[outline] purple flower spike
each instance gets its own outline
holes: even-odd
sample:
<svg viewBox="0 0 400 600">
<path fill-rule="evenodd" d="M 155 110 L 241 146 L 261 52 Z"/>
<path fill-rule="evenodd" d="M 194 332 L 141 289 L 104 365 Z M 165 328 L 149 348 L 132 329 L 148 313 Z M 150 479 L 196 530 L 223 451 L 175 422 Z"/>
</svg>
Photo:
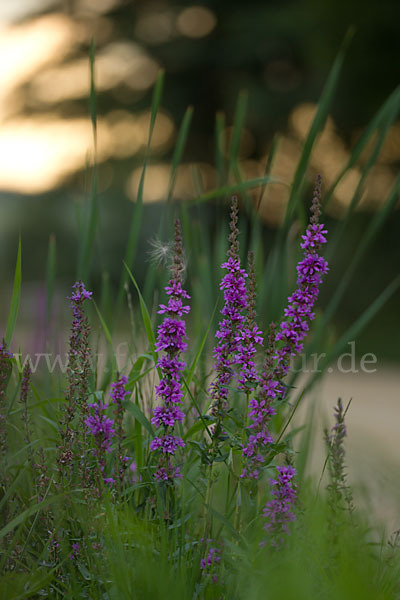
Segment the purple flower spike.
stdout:
<svg viewBox="0 0 400 600">
<path fill-rule="evenodd" d="M 110 395 L 112 399 L 113 403 L 118 404 L 122 403 L 129 392 L 125 390 L 125 386 L 128 382 L 128 377 L 124 376 L 121 376 L 116 383 L 111 384 L 110 391 Z"/>
<path fill-rule="evenodd" d="M 94 441 L 94 446 L 93 453 L 97 460 L 103 482 L 111 486 L 115 480 L 111 477 L 107 477 L 105 473 L 106 463 L 105 455 L 111 452 L 111 448 L 115 435 L 115 425 L 113 419 L 107 416 L 107 410 L 110 405 L 97 397 L 95 402 L 88 404 L 93 411 L 85 420 L 85 424 L 88 430 L 93 437 Z M 102 490 L 97 489 L 100 496 Z"/>
<path fill-rule="evenodd" d="M 183 440 L 178 436 L 173 435 L 175 424 L 183 421 L 185 416 L 179 406 L 184 395 L 181 385 L 181 373 L 187 365 L 179 359 L 179 355 L 187 349 L 186 336 L 186 325 L 182 317 L 190 312 L 190 307 L 183 304 L 183 300 L 190 299 L 189 295 L 182 287 L 183 258 L 182 241 L 179 221 L 175 221 L 175 239 L 173 263 L 171 267 L 172 277 L 165 289 L 168 299 L 168 305 L 160 304 L 159 314 L 165 314 L 164 321 L 158 328 L 156 351 L 164 351 L 164 355 L 159 360 L 157 365 L 162 374 L 160 382 L 155 389 L 157 399 L 163 404 L 154 408 L 151 422 L 158 428 L 162 428 L 162 434 L 154 438 L 150 445 L 150 451 L 158 451 L 161 455 L 155 475 L 156 480 L 160 482 L 170 482 L 182 476 L 179 469 L 172 466 L 170 459 L 179 449 L 185 446 Z"/>
<path fill-rule="evenodd" d="M 235 339 L 237 346 L 237 363 L 240 369 L 239 380 L 239 388 L 248 394 L 256 388 L 260 380 L 260 377 L 257 372 L 257 366 L 255 360 L 255 356 L 257 352 L 257 345 L 263 345 L 263 334 L 256 324 L 256 283 L 254 253 L 249 251 L 248 261 L 249 275 L 248 282 L 247 315 L 245 324 L 237 333 Z"/>
<path fill-rule="evenodd" d="M 296 517 L 292 510 L 297 496 L 296 488 L 293 479 L 296 475 L 296 469 L 291 466 L 277 466 L 278 475 L 276 479 L 270 479 L 269 482 L 272 488 L 271 492 L 272 498 L 265 506 L 263 513 L 267 521 L 264 527 L 266 531 L 273 535 L 274 539 L 272 543 L 276 546 L 283 542 L 282 534 L 289 534 L 289 524 L 295 521 Z"/>
<path fill-rule="evenodd" d="M 212 402 L 212 413 L 216 418 L 216 423 L 213 430 L 214 436 L 214 446 L 217 445 L 218 438 L 222 430 L 222 424 L 228 405 L 227 401 L 229 386 L 234 375 L 233 367 L 237 364 L 239 347 L 241 347 L 243 357 L 247 345 L 246 336 L 242 338 L 240 332 L 245 321 L 244 311 L 247 306 L 247 293 L 245 279 L 248 274 L 241 268 L 238 253 L 239 248 L 237 222 L 238 216 L 237 200 L 235 196 L 232 200 L 230 227 L 231 233 L 229 238 L 230 248 L 228 252 L 228 260 L 220 266 L 227 271 L 220 284 L 220 289 L 224 291 L 224 305 L 221 312 L 224 318 L 220 321 L 216 336 L 218 342 L 214 350 L 216 378 L 210 387 Z"/>
<path fill-rule="evenodd" d="M 249 416 L 252 422 L 249 428 L 251 432 L 247 445 L 243 448 L 243 453 L 245 465 L 241 476 L 258 479 L 260 472 L 260 466 L 265 460 L 265 456 L 268 452 L 268 444 L 266 440 L 272 441 L 268 428 L 271 418 L 276 412 L 274 405 L 277 400 L 284 400 L 286 393 L 286 388 L 282 381 L 289 371 L 291 359 L 303 350 L 303 342 L 309 329 L 310 323 L 315 317 L 313 309 L 319 293 L 319 286 L 328 270 L 328 264 L 319 254 L 321 245 L 327 242 L 325 236 L 327 232 L 318 222 L 320 214 L 321 178 L 317 177 L 311 210 L 311 217 L 306 233 L 301 238 L 305 241 L 300 245 L 304 251 L 304 256 L 297 266 L 297 290 L 288 298 L 289 305 L 284 311 L 284 318 L 278 327 L 271 325 L 265 362 L 258 393 L 255 399 L 250 400 L 249 411 Z"/>
<path fill-rule="evenodd" d="M 57 459 L 60 469 L 69 464 L 70 468 L 75 460 L 79 461 L 79 471 L 82 487 L 90 486 L 90 475 L 86 461 L 81 461 L 79 457 L 85 456 L 87 452 L 85 431 L 86 432 L 85 420 L 89 413 L 88 406 L 88 400 L 90 392 L 91 368 L 91 353 L 89 341 L 90 329 L 89 322 L 85 313 L 84 302 L 92 297 L 92 292 L 87 291 L 82 281 L 77 281 L 72 288 L 72 294 L 69 298 L 73 317 L 69 341 L 68 364 L 67 368 L 68 388 L 66 396 L 68 401 L 60 428 L 61 440 Z"/>
</svg>

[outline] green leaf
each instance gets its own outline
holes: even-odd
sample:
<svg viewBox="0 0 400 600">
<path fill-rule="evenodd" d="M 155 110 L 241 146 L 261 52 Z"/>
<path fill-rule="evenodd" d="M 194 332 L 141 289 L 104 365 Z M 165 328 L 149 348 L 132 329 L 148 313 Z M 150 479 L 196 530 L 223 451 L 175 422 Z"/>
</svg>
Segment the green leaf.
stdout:
<svg viewBox="0 0 400 600">
<path fill-rule="evenodd" d="M 151 354 L 155 365 L 157 365 L 158 361 L 158 356 L 155 347 L 155 336 L 153 330 L 149 313 L 146 305 L 141 293 L 138 285 L 134 277 L 127 264 L 125 262 L 124 265 L 128 273 L 131 280 L 135 287 L 138 294 L 140 305 L 141 314 L 147 337 L 150 347 Z M 161 377 L 160 370 L 158 371 Z"/>
<path fill-rule="evenodd" d="M 212 199 L 231 195 L 237 193 L 242 193 L 245 191 L 270 183 L 282 184 L 288 186 L 287 182 L 280 178 L 275 176 L 268 175 L 266 176 L 260 177 L 239 183 L 230 185 L 226 185 L 209 191 L 194 199 L 194 202 L 204 202 Z"/>
<path fill-rule="evenodd" d="M 153 439 L 155 434 L 152 426 L 150 422 L 144 414 L 138 405 L 130 402 L 126 405 L 126 409 L 133 414 L 133 415 L 149 433 Z"/>
<path fill-rule="evenodd" d="M 55 495 L 41 502 L 30 507 L 21 513 L 4 526 L 0 531 L 0 540 L 4 538 L 6 535 L 31 516 L 36 514 L 37 512 L 41 511 L 62 498 L 66 496 L 67 493 L 63 493 L 61 494 Z M 69 495 L 72 492 L 68 492 Z"/>
</svg>

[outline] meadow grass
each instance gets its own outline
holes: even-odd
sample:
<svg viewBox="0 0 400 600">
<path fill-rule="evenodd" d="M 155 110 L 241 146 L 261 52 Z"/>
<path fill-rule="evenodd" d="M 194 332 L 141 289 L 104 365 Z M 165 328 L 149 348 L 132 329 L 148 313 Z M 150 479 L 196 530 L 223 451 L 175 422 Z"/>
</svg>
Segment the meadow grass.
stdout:
<svg viewBox="0 0 400 600">
<path fill-rule="evenodd" d="M 179 220 L 183 232 L 175 224 L 175 249 L 161 248 L 173 270 L 149 262 L 142 290 L 134 277 L 143 215 L 143 194 L 154 126 L 161 102 L 164 77 L 161 72 L 154 89 L 147 147 L 116 291 L 104 273 L 100 300 L 86 291 L 90 286 L 99 217 L 96 161 L 93 166 L 93 184 L 79 228 L 78 282 L 72 294 L 72 323 L 67 374 L 32 373 L 23 366 L 13 342 L 22 289 L 22 243 L 18 248 L 13 290 L 0 358 L 1 447 L 1 597 L 10 600 L 29 598 L 152 599 L 173 597 L 179 599 L 385 599 L 400 597 L 397 538 L 377 540 L 377 527 L 354 505 L 345 474 L 345 415 L 340 403 L 325 437 L 328 484 L 324 490 L 306 473 L 312 437 L 324 435 L 310 426 L 292 430 L 290 422 L 299 403 L 335 358 L 358 336 L 400 285 L 400 278 L 390 282 L 337 340 L 329 332 L 354 273 L 397 203 L 400 178 L 373 217 L 333 296 L 317 314 L 303 352 L 325 352 L 321 372 L 311 372 L 298 388 L 298 371 L 278 370 L 272 353 L 288 298 L 296 288 L 295 275 L 300 256 L 299 239 L 290 234 L 295 221 L 303 234 L 308 224 L 310 155 L 331 109 L 345 53 L 346 41 L 331 69 L 292 182 L 279 181 L 270 174 L 276 148 L 273 144 L 263 177 L 248 181 L 242 178 L 238 156 L 240 138 L 246 115 L 246 94 L 238 98 L 229 155 L 225 157 L 220 146 L 226 119 L 222 112 L 216 116 L 215 159 L 218 187 L 205 192 L 194 172 L 198 195 L 189 205 L 173 203 L 177 170 L 183 158 L 192 118 L 192 108 L 184 114 L 171 161 L 169 186 L 158 233 L 162 240 L 173 238 L 172 225 Z M 400 93 L 397 88 L 372 119 L 335 182 L 322 196 L 322 206 L 327 206 L 341 180 L 366 151 L 361 178 L 344 220 L 330 223 L 326 255 L 331 263 L 360 202 L 366 179 L 376 161 L 389 128 L 399 114 Z M 254 431 L 247 404 L 260 396 L 261 386 L 273 382 L 280 391 L 266 422 L 271 439 L 259 452 L 264 452 L 256 477 L 241 477 L 247 463 L 244 451 Z M 287 209 L 271 248 L 265 245 L 253 192 L 260 194 L 272 182 L 291 187 Z M 246 266 L 248 249 L 254 252 L 255 293 L 250 320 L 250 288 L 236 267 L 231 269 L 231 297 L 219 287 L 226 255 Z M 156 421 L 156 409 L 168 395 L 157 387 L 163 382 L 177 382 L 180 397 L 168 405 L 181 408 L 184 414 L 166 426 Z M 168 304 L 160 318 L 156 306 L 168 301 L 163 289 L 169 280 L 190 290 L 190 317 L 186 317 L 188 341 L 175 323 L 185 320 L 184 292 L 168 295 L 179 306 Z M 51 237 L 47 265 L 47 318 L 50 322 L 56 277 L 56 241 Z M 258 323 L 265 343 L 253 355 L 248 340 L 239 345 L 238 336 Z M 233 195 L 241 197 L 239 219 L 230 229 L 223 201 Z M 101 364 L 92 359 L 96 340 L 91 330 L 100 324 L 108 356 Z M 245 348 L 262 380 L 249 377 L 239 386 L 236 371 L 241 372 Z M 224 315 L 233 325 L 232 309 L 242 317 L 230 332 L 214 341 L 213 333 L 222 331 L 220 310 L 230 304 Z M 90 113 L 96 146 L 96 105 L 92 47 Z M 216 202 L 214 235 L 210 236 L 200 213 Z M 121 337 L 121 322 L 130 352 L 123 363 L 116 358 L 115 345 Z M 160 453 L 160 446 L 172 433 L 178 446 L 170 453 Z M 165 319 L 173 321 L 175 346 L 165 342 Z M 171 363 L 183 353 L 186 363 L 172 371 Z M 220 339 L 230 346 L 212 355 Z M 243 303 L 237 293 L 243 284 L 247 296 Z M 234 227 L 240 227 L 239 248 Z M 188 265 L 179 245 L 183 241 Z"/>
</svg>

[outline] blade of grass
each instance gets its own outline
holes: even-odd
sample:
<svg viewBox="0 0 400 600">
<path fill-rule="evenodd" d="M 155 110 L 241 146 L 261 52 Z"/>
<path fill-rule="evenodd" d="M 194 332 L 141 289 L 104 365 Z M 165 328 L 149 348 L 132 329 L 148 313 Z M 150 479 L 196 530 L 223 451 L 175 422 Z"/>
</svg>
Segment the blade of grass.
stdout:
<svg viewBox="0 0 400 600">
<path fill-rule="evenodd" d="M 98 220 L 99 210 L 97 189 L 98 191 L 97 154 L 97 116 L 96 97 L 95 74 L 95 46 L 92 38 L 90 46 L 90 55 L 89 59 L 90 73 L 89 113 L 92 125 L 93 141 L 93 156 L 92 177 L 89 203 L 87 206 L 87 212 L 83 232 L 83 236 L 79 256 L 77 278 L 86 281 L 88 277 L 92 258 Z"/>
<path fill-rule="evenodd" d="M 400 276 L 397 276 L 360 316 L 353 324 L 340 338 L 333 348 L 328 352 L 319 369 L 305 386 L 307 392 L 324 373 L 326 369 L 332 361 L 339 357 L 343 350 L 349 342 L 355 339 L 374 317 L 383 307 L 390 298 L 400 287 Z"/>
<path fill-rule="evenodd" d="M 168 186 L 167 199 L 162 209 L 160 222 L 158 230 L 158 238 L 161 239 L 169 234 L 168 228 L 170 223 L 173 221 L 171 212 L 170 205 L 174 190 L 178 169 L 181 162 L 188 135 L 193 115 L 193 107 L 189 106 L 185 113 L 179 130 L 177 140 L 175 145 L 171 163 L 171 168 Z M 148 300 L 153 296 L 156 277 L 156 270 L 153 264 L 146 271 L 146 277 L 142 295 Z"/>
<path fill-rule="evenodd" d="M 353 35 L 353 31 L 351 28 L 346 35 L 341 47 L 336 57 L 319 100 L 318 107 L 306 139 L 300 159 L 295 172 L 283 225 L 283 230 L 287 230 L 296 206 L 300 199 L 300 193 L 306 173 L 309 161 L 314 144 L 318 135 L 322 130 L 325 124 L 332 103 L 333 97 L 336 91 L 343 63 L 347 50 L 349 44 Z"/>
<path fill-rule="evenodd" d="M 282 179 L 274 176 L 269 175 L 230 185 L 226 185 L 209 191 L 194 199 L 194 202 L 204 202 L 212 199 L 231 195 L 237 193 L 242 193 L 250 189 L 265 185 L 267 183 L 275 183 L 285 185 L 289 184 Z"/>
<path fill-rule="evenodd" d="M 160 71 L 157 78 L 153 93 L 151 109 L 150 122 L 148 138 L 138 190 L 136 202 L 133 209 L 129 235 L 123 262 L 131 269 L 136 251 L 142 219 L 143 207 L 143 197 L 144 183 L 147 166 L 150 155 L 152 137 L 157 116 L 161 101 L 164 79 L 164 71 Z M 123 268 L 121 275 L 117 299 L 117 307 L 116 314 L 118 314 L 122 303 L 124 292 L 124 287 L 127 280 L 127 273 Z"/>
<path fill-rule="evenodd" d="M 225 179 L 225 155 L 226 143 L 225 130 L 226 126 L 225 119 L 225 114 L 222 112 L 217 112 L 216 116 L 215 127 L 215 161 L 217 176 L 217 186 L 220 187 L 224 185 Z"/>
<path fill-rule="evenodd" d="M 54 293 L 55 280 L 56 268 L 56 239 L 54 234 L 51 234 L 49 238 L 49 242 L 47 259 L 46 272 L 46 319 L 47 327 L 49 327 L 51 319 L 52 309 L 52 305 Z"/>
<path fill-rule="evenodd" d="M 177 172 L 180 162 L 181 162 L 189 131 L 193 115 L 193 107 L 189 106 L 186 110 L 179 131 L 174 150 L 171 163 L 171 169 L 168 187 L 167 200 L 167 204 L 171 200 L 176 180 Z"/>
<path fill-rule="evenodd" d="M 46 508 L 58 500 L 66 496 L 67 493 L 62 493 L 53 496 L 35 505 L 31 506 L 9 522 L 0 530 L 0 540 L 2 539 L 10 532 L 27 519 L 32 516 Z M 68 492 L 69 495 L 72 492 Z"/>
<path fill-rule="evenodd" d="M 154 431 L 151 423 L 140 408 L 138 404 L 134 404 L 130 402 L 127 405 L 127 410 L 132 413 L 135 418 L 148 432 L 153 439 L 154 436 Z"/>
<path fill-rule="evenodd" d="M 141 293 L 138 285 L 131 271 L 126 263 L 123 263 L 131 280 L 135 287 L 138 294 L 140 306 L 141 314 L 147 337 L 150 347 L 151 354 L 153 358 L 154 364 L 156 366 L 158 362 L 158 356 L 155 347 L 155 337 L 152 326 L 150 316 L 148 310 Z M 158 370 L 160 377 L 161 378 L 160 370 Z"/>
<path fill-rule="evenodd" d="M 400 188 L 400 174 L 396 180 L 384 206 L 377 212 L 373 216 L 366 231 L 356 249 L 352 258 L 323 314 L 318 327 L 315 340 L 313 347 L 319 343 L 322 334 L 328 322 L 330 322 L 338 307 L 342 299 L 351 280 L 352 276 L 372 242 L 397 204 Z"/>
<path fill-rule="evenodd" d="M 276 154 L 278 147 L 279 138 L 276 134 L 272 141 L 271 146 L 265 167 L 264 173 L 264 177 L 269 176 L 271 173 L 272 167 Z M 267 182 L 262 186 L 261 186 L 259 195 L 258 199 L 256 203 L 256 212 L 258 213 L 260 208 L 261 202 L 265 192 L 268 182 Z"/>
<path fill-rule="evenodd" d="M 350 156 L 348 162 L 339 174 L 330 188 L 327 192 L 322 202 L 324 208 L 327 206 L 332 198 L 334 191 L 348 170 L 355 166 L 359 159 L 362 153 L 365 149 L 378 128 L 384 123 L 389 123 L 394 121 L 398 113 L 400 106 L 400 87 L 397 87 L 370 122 L 363 133 L 360 137 L 352 151 Z"/>
<path fill-rule="evenodd" d="M 301 400 L 302 400 L 303 396 L 304 396 L 305 390 L 303 390 L 299 396 L 287 420 L 279 435 L 279 436 L 275 443 L 278 445 L 288 427 L 296 412 Z"/>
<path fill-rule="evenodd" d="M 116 374 L 118 370 L 118 366 L 115 353 L 114 351 L 112 337 L 109 329 L 95 301 L 92 299 L 93 304 L 95 308 L 96 312 L 103 329 L 111 354 L 112 372 L 111 376 L 111 380 L 114 381 Z"/>
<path fill-rule="evenodd" d="M 134 430 L 134 435 L 135 455 L 136 463 L 139 470 L 143 467 L 144 462 L 143 461 L 143 443 L 142 426 L 144 426 L 139 419 L 135 415 Z M 135 405 L 140 411 L 137 389 L 135 395 Z"/>
<path fill-rule="evenodd" d="M 238 160 L 241 138 L 246 116 L 248 100 L 248 93 L 242 90 L 239 94 L 235 110 L 233 122 L 232 133 L 230 143 L 229 161 L 228 164 L 227 177 L 228 181 L 231 170 L 237 180 L 239 176 L 238 167 Z"/>
<path fill-rule="evenodd" d="M 21 293 L 22 272 L 21 249 L 21 237 L 19 240 L 17 258 L 16 264 L 11 302 L 5 334 L 5 341 L 8 347 L 10 346 L 18 315 Z"/>
<path fill-rule="evenodd" d="M 185 384 L 186 387 L 190 386 L 195 370 L 203 350 L 210 330 L 211 326 L 213 322 L 218 304 L 218 300 L 217 300 L 211 317 L 206 330 L 200 343 L 194 358 L 190 367 L 187 374 Z M 186 392 L 184 397 L 186 397 Z"/>
</svg>

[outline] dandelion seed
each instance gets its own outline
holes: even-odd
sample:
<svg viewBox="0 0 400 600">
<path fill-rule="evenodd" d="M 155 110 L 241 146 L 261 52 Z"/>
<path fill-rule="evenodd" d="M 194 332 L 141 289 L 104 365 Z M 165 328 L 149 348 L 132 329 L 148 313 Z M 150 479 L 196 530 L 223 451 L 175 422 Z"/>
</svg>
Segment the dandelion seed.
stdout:
<svg viewBox="0 0 400 600">
<path fill-rule="evenodd" d="M 169 241 L 167 242 L 163 242 L 157 237 L 151 237 L 148 242 L 152 249 L 148 251 L 150 261 L 160 266 L 168 266 L 172 257 L 173 251 L 173 243 Z"/>
</svg>

